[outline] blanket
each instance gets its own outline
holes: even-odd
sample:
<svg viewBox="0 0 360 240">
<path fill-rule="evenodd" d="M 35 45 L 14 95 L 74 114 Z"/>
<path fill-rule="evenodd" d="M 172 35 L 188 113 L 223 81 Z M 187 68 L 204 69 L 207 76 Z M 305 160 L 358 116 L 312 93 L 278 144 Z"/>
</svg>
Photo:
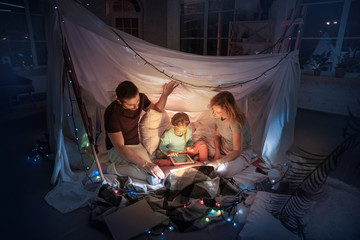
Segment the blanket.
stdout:
<svg viewBox="0 0 360 240">
<path fill-rule="evenodd" d="M 237 187 L 233 180 L 216 176 L 214 168 L 209 166 L 195 166 L 197 167 L 186 168 L 170 173 L 165 180 L 163 187 L 156 190 L 145 193 L 129 182 L 128 178 L 118 176 L 118 182 L 116 187 L 112 186 L 102 186 L 98 194 L 92 202 L 92 220 L 99 225 L 104 225 L 103 217 L 115 211 L 120 208 L 125 207 L 141 199 L 145 198 L 154 211 L 158 214 L 166 215 L 171 221 L 164 224 L 173 226 L 177 231 L 192 231 L 204 228 L 210 224 L 222 221 L 236 225 L 238 221 L 237 215 L 240 208 L 245 207 L 245 200 L 248 195 Z"/>
</svg>

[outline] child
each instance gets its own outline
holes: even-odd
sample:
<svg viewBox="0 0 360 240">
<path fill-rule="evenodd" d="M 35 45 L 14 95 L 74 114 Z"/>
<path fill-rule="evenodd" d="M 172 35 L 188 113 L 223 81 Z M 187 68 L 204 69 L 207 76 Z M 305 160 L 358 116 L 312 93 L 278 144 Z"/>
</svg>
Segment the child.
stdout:
<svg viewBox="0 0 360 240">
<path fill-rule="evenodd" d="M 247 168 L 255 159 L 252 150 L 252 144 L 250 128 L 249 124 L 244 113 L 240 111 L 235 99 L 231 92 L 223 91 L 214 96 L 211 100 L 210 104 L 215 122 L 215 133 L 214 137 L 215 143 L 215 153 L 214 160 L 208 165 L 215 167 L 217 174 L 223 177 L 231 177 Z"/>
<path fill-rule="evenodd" d="M 161 152 L 168 156 L 176 156 L 180 153 L 185 153 L 192 157 L 199 154 L 199 161 L 204 162 L 208 161 L 208 149 L 206 143 L 203 141 L 199 141 L 193 144 L 192 137 L 192 130 L 189 126 L 190 120 L 186 113 L 176 113 L 171 120 L 172 127 L 165 131 L 161 138 L 159 148 Z"/>
</svg>

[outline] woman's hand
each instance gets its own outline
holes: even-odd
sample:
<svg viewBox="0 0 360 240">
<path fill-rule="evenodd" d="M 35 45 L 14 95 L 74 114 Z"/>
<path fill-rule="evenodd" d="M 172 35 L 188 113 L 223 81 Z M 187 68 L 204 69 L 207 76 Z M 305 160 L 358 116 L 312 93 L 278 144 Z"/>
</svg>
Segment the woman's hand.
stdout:
<svg viewBox="0 0 360 240">
<path fill-rule="evenodd" d="M 215 160 L 217 160 L 221 158 L 221 153 L 219 152 L 215 152 L 214 159 Z"/>
<path fill-rule="evenodd" d="M 180 153 L 176 152 L 170 150 L 167 152 L 167 156 L 171 156 L 170 157 L 174 156 L 178 156 L 179 154 Z"/>
<path fill-rule="evenodd" d="M 215 160 L 211 161 L 208 165 L 207 163 L 207 166 L 213 166 L 215 169 L 222 164 L 221 161 L 217 160 Z"/>
<path fill-rule="evenodd" d="M 162 179 L 166 176 L 165 175 L 159 166 L 155 164 L 150 162 L 146 162 L 143 166 L 143 167 L 146 171 L 152 175 L 157 178 Z"/>
</svg>

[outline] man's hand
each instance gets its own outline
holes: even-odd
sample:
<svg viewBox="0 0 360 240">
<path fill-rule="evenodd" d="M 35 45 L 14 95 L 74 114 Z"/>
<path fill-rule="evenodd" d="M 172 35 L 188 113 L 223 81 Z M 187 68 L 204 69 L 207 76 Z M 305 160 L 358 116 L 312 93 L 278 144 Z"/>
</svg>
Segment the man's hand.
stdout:
<svg viewBox="0 0 360 240">
<path fill-rule="evenodd" d="M 144 169 L 149 173 L 155 177 L 161 179 L 165 178 L 165 175 L 159 166 L 155 164 L 150 162 L 146 162 L 143 166 Z"/>
<path fill-rule="evenodd" d="M 163 87 L 163 95 L 168 96 L 172 93 L 175 88 L 180 84 L 174 81 L 170 81 L 170 82 L 164 84 Z"/>
</svg>

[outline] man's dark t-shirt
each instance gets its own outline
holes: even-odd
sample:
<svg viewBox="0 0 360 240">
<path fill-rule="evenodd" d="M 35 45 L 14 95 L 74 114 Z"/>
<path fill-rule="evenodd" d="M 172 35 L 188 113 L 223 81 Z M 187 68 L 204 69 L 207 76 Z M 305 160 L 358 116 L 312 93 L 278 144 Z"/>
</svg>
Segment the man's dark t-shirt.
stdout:
<svg viewBox="0 0 360 240">
<path fill-rule="evenodd" d="M 125 145 L 134 145 L 139 144 L 139 140 L 138 127 L 139 119 L 143 110 L 150 106 L 151 102 L 145 94 L 139 92 L 140 99 L 139 106 L 137 110 L 126 109 L 120 104 L 115 100 L 106 108 L 104 115 L 104 125 L 106 133 L 106 146 L 107 150 L 112 149 L 113 145 L 110 140 L 107 133 L 113 133 L 121 131 L 124 137 Z"/>
</svg>

